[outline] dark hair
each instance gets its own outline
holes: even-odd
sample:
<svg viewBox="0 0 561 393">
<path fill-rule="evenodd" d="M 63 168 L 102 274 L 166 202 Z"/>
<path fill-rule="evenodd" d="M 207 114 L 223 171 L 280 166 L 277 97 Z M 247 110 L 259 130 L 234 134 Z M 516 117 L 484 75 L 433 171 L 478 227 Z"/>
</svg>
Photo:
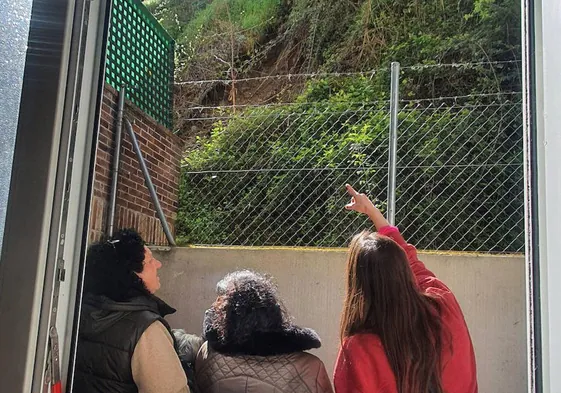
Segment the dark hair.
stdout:
<svg viewBox="0 0 561 393">
<path fill-rule="evenodd" d="M 145 243 L 139 233 L 133 229 L 121 229 L 111 237 L 107 237 L 89 247 L 86 258 L 86 268 L 84 290 L 95 295 L 101 295 L 106 296 L 115 301 L 124 301 L 139 294 L 149 294 L 142 280 L 136 273 L 142 272 L 145 255 Z"/>
<path fill-rule="evenodd" d="M 304 328 L 294 325 L 277 294 L 277 287 L 267 276 L 247 270 L 243 270 L 228 274 L 217 285 L 218 298 L 205 313 L 203 325 L 203 335 L 211 349 L 229 356 L 272 356 L 299 352 L 321 347 L 321 341 L 316 332 L 308 328 Z"/>
<path fill-rule="evenodd" d="M 394 241 L 386 236 L 364 232 L 353 238 L 348 255 L 346 276 L 347 280 L 346 297 L 341 322 L 341 339 L 360 333 L 372 333 L 377 335 L 380 339 L 396 379 L 399 393 L 443 393 L 441 378 L 441 324 L 438 304 L 434 298 L 420 291 L 416 283 L 404 250 Z"/>
<path fill-rule="evenodd" d="M 283 331 L 290 322 L 287 314 L 277 294 L 277 287 L 271 280 L 261 274 L 246 270 L 231 273 L 225 276 L 217 285 L 218 299 L 213 303 L 212 311 L 214 316 L 212 329 L 218 333 L 218 339 L 225 342 L 234 339 L 240 343 L 251 338 L 252 332 L 262 332 Z"/>
</svg>

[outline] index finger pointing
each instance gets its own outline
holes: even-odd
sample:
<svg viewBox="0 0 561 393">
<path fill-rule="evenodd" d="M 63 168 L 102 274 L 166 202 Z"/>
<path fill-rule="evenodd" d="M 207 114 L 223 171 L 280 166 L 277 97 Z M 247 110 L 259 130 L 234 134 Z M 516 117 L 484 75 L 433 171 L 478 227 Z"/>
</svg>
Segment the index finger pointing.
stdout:
<svg viewBox="0 0 561 393">
<path fill-rule="evenodd" d="M 358 194 L 350 184 L 346 184 L 345 186 L 346 186 L 347 191 L 349 195 L 354 196 L 358 195 Z"/>
</svg>

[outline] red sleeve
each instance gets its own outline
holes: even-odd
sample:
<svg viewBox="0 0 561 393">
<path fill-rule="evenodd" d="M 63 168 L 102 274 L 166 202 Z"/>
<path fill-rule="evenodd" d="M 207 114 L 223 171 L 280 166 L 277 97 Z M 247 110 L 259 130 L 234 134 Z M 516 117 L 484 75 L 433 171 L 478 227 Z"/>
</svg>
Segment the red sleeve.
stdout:
<svg viewBox="0 0 561 393">
<path fill-rule="evenodd" d="M 438 296 L 439 302 L 443 306 L 442 315 L 446 320 L 455 321 L 465 325 L 465 320 L 461 308 L 457 299 L 450 289 L 428 269 L 418 258 L 416 248 L 412 245 L 405 242 L 397 227 L 391 226 L 387 226 L 379 230 L 380 234 L 391 238 L 403 248 L 406 253 L 407 257 L 418 286 L 423 292 Z"/>
<path fill-rule="evenodd" d="M 392 239 L 403 248 L 406 254 L 413 273 L 415 277 L 417 284 L 422 291 L 426 291 L 430 288 L 436 288 L 441 290 L 450 291 L 448 287 L 437 278 L 433 272 L 426 268 L 425 264 L 418 259 L 416 247 L 406 242 L 400 233 L 398 228 L 394 226 L 385 226 L 377 232 Z"/>
<path fill-rule="evenodd" d="M 395 378 L 392 371 L 382 346 L 361 341 L 357 336 L 353 336 L 345 341 L 339 352 L 334 373 L 334 385 L 336 393 L 394 393 L 396 390 Z"/>
</svg>

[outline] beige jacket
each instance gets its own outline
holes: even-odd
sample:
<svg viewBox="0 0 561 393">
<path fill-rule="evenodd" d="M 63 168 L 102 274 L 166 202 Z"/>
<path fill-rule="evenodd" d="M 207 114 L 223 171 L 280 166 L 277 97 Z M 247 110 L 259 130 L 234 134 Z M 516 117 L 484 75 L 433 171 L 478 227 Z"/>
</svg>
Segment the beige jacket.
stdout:
<svg viewBox="0 0 561 393">
<path fill-rule="evenodd" d="M 263 357 L 259 356 L 229 356 L 218 353 L 209 347 L 205 342 L 199 351 L 195 364 L 196 375 L 195 379 L 199 389 L 199 393 L 332 393 L 333 391 L 329 377 L 322 361 L 314 355 L 304 352 L 296 352 L 289 354 Z"/>
<path fill-rule="evenodd" d="M 138 388 L 139 393 L 189 393 L 189 389 L 187 385 L 187 379 L 178 357 L 175 351 L 171 335 L 161 322 L 157 321 L 149 326 L 143 333 L 136 346 L 131 361 L 131 366 L 133 378 Z"/>
</svg>

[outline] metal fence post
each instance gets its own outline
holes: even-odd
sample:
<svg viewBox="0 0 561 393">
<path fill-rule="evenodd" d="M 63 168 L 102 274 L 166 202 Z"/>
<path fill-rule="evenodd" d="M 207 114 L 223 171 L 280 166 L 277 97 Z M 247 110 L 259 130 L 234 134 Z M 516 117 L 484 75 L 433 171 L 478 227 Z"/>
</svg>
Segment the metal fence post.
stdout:
<svg viewBox="0 0 561 393">
<path fill-rule="evenodd" d="M 117 116 L 117 121 L 115 133 L 114 151 L 112 173 L 110 194 L 108 223 L 107 235 L 112 237 L 114 230 L 115 217 L 116 209 L 116 204 L 118 181 L 122 138 L 123 116 L 126 92 L 125 86 L 122 86 L 119 93 Z"/>
<path fill-rule="evenodd" d="M 140 166 L 140 168 L 143 174 L 145 182 L 150 194 L 157 214 L 162 226 L 165 235 L 168 241 L 171 246 L 176 246 L 176 244 L 162 209 L 155 189 L 148 170 L 139 145 L 130 121 L 125 116 L 123 120 L 126 129 L 130 138 Z"/>
<path fill-rule="evenodd" d="M 399 62 L 391 62 L 391 80 L 390 103 L 389 146 L 388 169 L 388 186 L 387 209 L 387 219 L 391 225 L 395 225 L 396 201 L 396 165 L 397 143 L 398 114 L 399 102 L 399 80 L 400 66 Z"/>
</svg>

